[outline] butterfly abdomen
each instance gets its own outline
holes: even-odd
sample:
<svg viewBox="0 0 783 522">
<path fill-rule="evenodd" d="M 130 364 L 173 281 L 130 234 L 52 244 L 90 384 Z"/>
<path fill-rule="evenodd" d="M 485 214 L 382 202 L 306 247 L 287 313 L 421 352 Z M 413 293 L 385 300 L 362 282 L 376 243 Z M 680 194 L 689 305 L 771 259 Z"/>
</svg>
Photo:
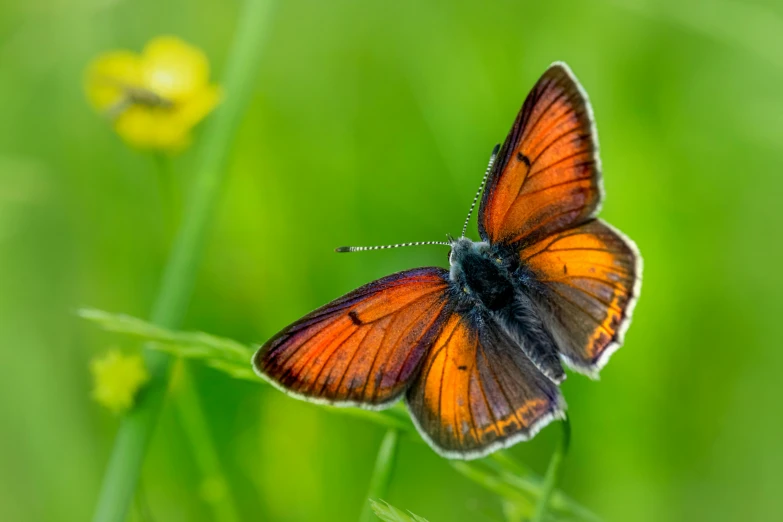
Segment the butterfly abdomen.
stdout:
<svg viewBox="0 0 783 522">
<path fill-rule="evenodd" d="M 493 314 L 496 320 L 506 332 L 522 349 L 525 354 L 535 365 L 542 372 L 553 381 L 558 384 L 565 379 L 565 374 L 561 364 L 555 339 L 546 327 L 539 310 L 530 298 L 522 289 L 517 289 L 513 301 L 507 306 Z"/>
</svg>

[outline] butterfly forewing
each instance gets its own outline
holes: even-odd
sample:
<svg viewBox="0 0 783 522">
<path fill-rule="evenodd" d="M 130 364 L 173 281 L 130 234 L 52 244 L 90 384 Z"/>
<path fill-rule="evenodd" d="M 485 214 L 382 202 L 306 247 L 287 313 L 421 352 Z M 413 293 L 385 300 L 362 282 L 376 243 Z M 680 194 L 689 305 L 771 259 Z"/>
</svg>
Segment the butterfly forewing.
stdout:
<svg viewBox="0 0 783 522">
<path fill-rule="evenodd" d="M 519 348 L 512 343 L 488 317 L 474 311 L 466 315 L 455 312 L 449 317 L 425 359 L 421 371 L 407 393 L 408 406 L 419 430 L 436 451 L 445 456 L 456 458 L 475 458 L 530 437 L 552 419 L 561 416 L 564 406 L 558 387 L 535 367 Z"/>
<path fill-rule="evenodd" d="M 585 224 L 553 235 L 519 251 L 520 258 L 534 273 L 543 286 L 541 292 L 532 297 L 541 304 L 541 316 L 552 331 L 562 355 L 570 367 L 592 375 L 601 368 L 616 347 L 620 345 L 638 295 L 641 272 L 640 260 L 634 243 L 598 219 Z"/>
<path fill-rule="evenodd" d="M 400 397 L 441 328 L 450 302 L 445 298 L 448 290 L 448 272 L 440 268 L 423 268 L 401 272 L 371 283 L 315 311 L 283 330 L 264 345 L 254 356 L 254 366 L 261 375 L 288 392 L 317 401 L 353 404 L 370 407 L 381 407 Z"/>
<path fill-rule="evenodd" d="M 502 148 L 488 180 L 480 208 L 479 229 L 482 239 L 497 243 L 533 242 L 540 238 L 581 223 L 595 213 L 601 199 L 600 176 L 597 152 L 597 138 L 593 127 L 591 110 L 585 94 L 565 64 L 558 63 L 551 66 L 538 81 L 526 99 Z"/>
</svg>

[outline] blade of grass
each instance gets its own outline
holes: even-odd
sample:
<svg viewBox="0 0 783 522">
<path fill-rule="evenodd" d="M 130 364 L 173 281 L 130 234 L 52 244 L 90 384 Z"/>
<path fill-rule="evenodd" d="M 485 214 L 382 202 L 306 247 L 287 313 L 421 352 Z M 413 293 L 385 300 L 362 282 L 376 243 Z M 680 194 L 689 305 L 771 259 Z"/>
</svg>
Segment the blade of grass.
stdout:
<svg viewBox="0 0 783 522">
<path fill-rule="evenodd" d="M 179 325 L 186 311 L 194 283 L 199 260 L 207 237 L 208 226 L 219 197 L 226 157 L 249 98 L 270 15 L 271 0 L 247 0 L 240 13 L 239 24 L 227 63 L 224 85 L 226 101 L 216 112 L 205 130 L 196 173 L 181 226 L 176 236 L 151 316 L 153 323 L 166 327 L 175 327 Z M 138 480 L 144 456 L 165 395 L 171 358 L 167 353 L 145 349 L 145 357 L 150 375 L 150 383 L 138 399 L 137 406 L 124 418 L 118 431 L 101 488 L 93 518 L 94 522 L 123 522 L 130 506 Z"/>
<path fill-rule="evenodd" d="M 424 518 L 410 512 L 406 513 L 384 501 L 376 501 L 370 498 L 369 503 L 376 516 L 385 522 L 428 522 Z"/>
<path fill-rule="evenodd" d="M 532 522 L 544 522 L 549 504 L 557 482 L 562 462 L 569 448 L 571 432 L 569 420 L 567 416 L 561 421 L 562 429 L 562 437 L 551 458 L 544 480 L 541 492 Z"/>
<path fill-rule="evenodd" d="M 394 415 L 389 413 L 388 410 L 383 411 L 371 410 L 349 407 L 337 407 L 327 406 L 326 408 L 331 412 L 340 415 L 367 420 L 396 431 L 408 433 L 413 433 L 414 428 L 412 424 L 409 420 L 399 419 Z"/>
<path fill-rule="evenodd" d="M 152 155 L 153 159 L 155 163 L 158 188 L 163 218 L 163 223 L 162 232 L 166 243 L 170 242 L 175 232 L 181 216 L 181 203 L 180 199 L 181 195 L 171 163 L 170 158 L 160 151 Z"/>
<path fill-rule="evenodd" d="M 500 451 L 493 454 L 482 462 L 498 474 L 499 478 L 511 485 L 527 493 L 533 498 L 538 498 L 542 495 L 543 479 L 525 465 L 511 458 L 506 451 Z M 550 502 L 550 508 L 561 514 L 575 517 L 580 520 L 595 522 L 601 522 L 601 518 L 582 506 L 559 490 L 553 490 Z"/>
<path fill-rule="evenodd" d="M 480 485 L 489 491 L 503 498 L 518 504 L 525 508 L 526 513 L 532 513 L 533 507 L 533 502 L 530 495 L 501 479 L 496 475 L 486 470 L 481 466 L 475 463 L 455 460 L 450 462 L 452 468 L 467 478 Z"/>
<path fill-rule="evenodd" d="M 497 467 L 514 475 L 520 477 L 534 477 L 536 476 L 532 469 L 510 457 L 506 451 L 497 451 L 489 456 L 488 463 L 491 466 Z"/>
<path fill-rule="evenodd" d="M 171 348 L 172 352 L 187 358 L 215 358 L 226 362 L 241 364 L 244 368 L 249 368 L 249 363 L 253 350 L 249 347 L 233 340 L 215 336 L 201 332 L 182 332 L 159 326 L 135 317 L 123 314 L 116 314 L 94 309 L 82 309 L 77 312 L 81 317 L 96 323 L 105 330 L 135 337 L 141 340 L 173 345 L 178 345 L 178 348 Z M 195 353 L 184 353 L 185 350 L 195 350 Z M 165 350 L 165 347 L 155 346 L 156 349 Z"/>
<path fill-rule="evenodd" d="M 392 474 L 396 457 L 399 434 L 396 429 L 390 429 L 386 433 L 382 441 L 371 478 L 368 492 L 364 502 L 360 517 L 360 522 L 374 522 L 375 518 L 370 500 L 375 500 L 382 499 L 386 496 L 391 479 Z"/>
<path fill-rule="evenodd" d="M 201 475 L 201 495 L 212 511 L 213 519 L 219 522 L 238 522 L 240 518 L 234 503 L 232 492 L 228 486 L 209 429 L 198 395 L 185 362 L 181 359 L 177 361 L 179 372 L 177 379 L 177 386 L 174 397 L 176 410 L 191 445 L 191 449 Z"/>
</svg>

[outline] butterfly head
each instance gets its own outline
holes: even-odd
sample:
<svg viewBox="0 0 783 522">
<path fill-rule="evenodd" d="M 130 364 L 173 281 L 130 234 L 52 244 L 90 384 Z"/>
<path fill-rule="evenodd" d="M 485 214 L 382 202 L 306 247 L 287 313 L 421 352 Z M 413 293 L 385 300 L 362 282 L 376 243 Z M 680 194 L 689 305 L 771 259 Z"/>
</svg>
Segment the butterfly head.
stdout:
<svg viewBox="0 0 783 522">
<path fill-rule="evenodd" d="M 466 262 L 470 264 L 472 259 L 479 257 L 486 257 L 489 248 L 489 244 L 485 242 L 475 242 L 468 238 L 464 237 L 458 238 L 450 238 L 449 243 L 451 247 L 449 254 L 449 263 L 451 267 L 451 276 L 452 280 L 457 280 L 459 275 L 464 269 Z"/>
<path fill-rule="evenodd" d="M 450 247 L 449 256 L 449 261 L 450 265 L 454 265 L 456 263 L 460 263 L 463 258 L 470 252 L 473 250 L 475 243 L 471 240 L 465 237 L 455 238 L 449 235 L 448 242 Z"/>
</svg>

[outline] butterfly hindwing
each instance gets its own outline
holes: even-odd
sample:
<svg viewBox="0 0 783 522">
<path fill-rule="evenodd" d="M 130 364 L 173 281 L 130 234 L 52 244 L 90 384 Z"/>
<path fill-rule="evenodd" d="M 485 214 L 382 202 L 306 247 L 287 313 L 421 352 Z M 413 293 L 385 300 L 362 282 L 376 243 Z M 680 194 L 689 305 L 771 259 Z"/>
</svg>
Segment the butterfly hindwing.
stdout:
<svg viewBox="0 0 783 522">
<path fill-rule="evenodd" d="M 566 363 L 577 371 L 593 375 L 604 365 L 613 351 L 621 345 L 638 295 L 641 278 L 641 260 L 633 242 L 600 220 L 592 220 L 582 225 L 550 236 L 519 251 L 520 260 L 533 271 L 541 288 L 533 298 L 539 303 L 542 317 L 551 330 Z"/>
<path fill-rule="evenodd" d="M 440 268 L 421 268 L 394 274 L 364 286 L 312 312 L 279 333 L 258 350 L 253 360 L 254 367 L 259 374 L 288 393 L 315 401 L 379 408 L 389 404 L 401 396 L 442 326 L 450 303 L 446 297 L 448 290 L 448 272 Z"/>
<path fill-rule="evenodd" d="M 425 359 L 420 372 L 407 392 L 407 403 L 417 426 L 424 437 L 439 454 L 452 458 L 477 458 L 500 448 L 531 437 L 552 419 L 561 417 L 565 406 L 557 385 L 541 373 L 523 353 L 483 311 L 475 310 L 468 314 L 452 313 L 439 333 Z"/>
<path fill-rule="evenodd" d="M 597 138 L 592 121 L 592 112 L 585 93 L 565 64 L 555 63 L 545 72 L 528 95 L 498 156 L 487 182 L 487 187 L 482 198 L 479 216 L 479 231 L 482 239 L 495 243 L 513 244 L 522 241 L 530 242 L 580 223 L 595 214 L 601 200 L 600 173 Z"/>
</svg>

